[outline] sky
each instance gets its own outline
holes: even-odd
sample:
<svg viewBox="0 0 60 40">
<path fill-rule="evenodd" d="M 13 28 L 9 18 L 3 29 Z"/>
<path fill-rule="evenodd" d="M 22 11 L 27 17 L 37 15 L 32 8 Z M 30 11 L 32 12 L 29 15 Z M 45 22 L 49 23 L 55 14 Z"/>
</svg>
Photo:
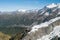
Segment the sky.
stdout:
<svg viewBox="0 0 60 40">
<path fill-rule="evenodd" d="M 60 0 L 0 0 L 0 11 L 14 11 L 20 9 L 28 10 L 35 9 L 40 9 L 49 4 L 54 3 L 60 3 Z"/>
</svg>

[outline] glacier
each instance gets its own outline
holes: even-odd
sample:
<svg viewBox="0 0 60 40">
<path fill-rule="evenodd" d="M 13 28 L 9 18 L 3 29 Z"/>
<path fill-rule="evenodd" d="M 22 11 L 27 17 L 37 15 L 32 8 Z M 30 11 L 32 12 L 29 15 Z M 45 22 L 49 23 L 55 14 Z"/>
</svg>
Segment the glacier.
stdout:
<svg viewBox="0 0 60 40">
<path fill-rule="evenodd" d="M 53 31 L 49 34 L 42 37 L 42 38 L 36 40 L 50 40 L 56 36 L 60 37 L 60 25 L 58 26 L 56 26 Z"/>
<path fill-rule="evenodd" d="M 32 31 L 28 32 L 28 34 L 22 39 L 25 40 L 51 40 L 53 37 L 58 35 L 59 37 L 60 35 L 59 36 L 60 32 L 59 34 L 60 31 L 60 26 L 58 25 L 59 26 L 54 26 L 54 27 L 50 25 L 53 23 L 59 20 L 60 20 L 60 17 L 55 17 L 57 18 L 54 18 L 46 22 L 42 23 L 38 25 L 34 25 L 31 30 Z M 58 30 L 57 31 L 57 29 L 58 29 Z M 58 33 L 57 34 L 57 32 L 58 32 Z"/>
</svg>

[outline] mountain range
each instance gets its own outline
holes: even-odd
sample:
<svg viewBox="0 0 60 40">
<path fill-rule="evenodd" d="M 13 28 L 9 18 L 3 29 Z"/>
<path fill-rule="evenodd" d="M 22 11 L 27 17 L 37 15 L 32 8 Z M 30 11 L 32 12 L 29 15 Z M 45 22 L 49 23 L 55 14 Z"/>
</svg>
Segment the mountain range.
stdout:
<svg viewBox="0 0 60 40">
<path fill-rule="evenodd" d="M 11 24 L 18 24 L 19 26 L 21 23 L 22 25 L 29 25 L 30 26 L 30 25 L 34 25 L 34 24 L 36 25 L 36 24 L 40 24 L 40 23 L 50 20 L 50 19 L 55 18 L 56 16 L 59 16 L 59 13 L 60 13 L 60 5 L 59 4 L 54 4 L 54 3 L 51 4 L 46 6 L 45 7 L 39 10 L 36 9 L 36 10 L 17 10 L 17 11 L 13 11 L 13 12 L 0 12 L 1 18 L 2 21 L 1 21 L 3 25 L 6 22 L 7 23 L 7 21 L 10 21 L 11 20 L 11 22 L 8 23 L 11 25 Z M 15 20 L 15 23 L 14 23 L 14 20 Z M 5 19 L 3 20 L 3 19 Z M 13 21 L 13 23 L 12 22 Z M 17 22 L 18 21 L 18 23 Z M 51 7 L 51 8 L 50 8 Z M 5 21 L 4 20 L 5 20 Z"/>
<path fill-rule="evenodd" d="M 37 10 L 38 9 L 34 10 L 20 10 L 20 9 L 15 11 L 9 12 L 0 12 L 0 29 L 1 27 L 0 31 L 6 34 L 12 35 L 14 36 L 9 39 L 12 40 L 53 40 L 54 37 L 58 36 L 59 39 L 60 35 L 59 37 L 60 33 L 60 3 L 54 4 L 56 3 L 51 3 L 53 4 L 46 5 L 44 8 Z M 15 36 L 13 34 L 17 34 Z M 7 30 L 9 31 L 4 31 Z M 11 34 L 9 34 L 10 32 Z M 3 29 L 5 30 L 2 30 Z M 58 29 L 58 30 L 57 31 L 57 29 Z M 20 34 L 20 32 L 21 32 L 21 33 Z M 57 32 L 58 32 L 58 33 L 57 34 Z M 20 36 L 19 37 L 19 35 L 20 35 Z"/>
<path fill-rule="evenodd" d="M 31 31 L 27 33 L 27 35 L 21 40 L 60 40 L 60 5 L 59 4 L 55 4 L 53 3 L 51 4 L 44 7 L 44 8 L 39 11 L 40 15 L 45 16 L 43 17 L 47 17 L 44 19 L 45 21 L 37 25 L 34 25 L 31 30 Z M 44 10 L 44 11 L 43 12 L 43 10 Z"/>
</svg>

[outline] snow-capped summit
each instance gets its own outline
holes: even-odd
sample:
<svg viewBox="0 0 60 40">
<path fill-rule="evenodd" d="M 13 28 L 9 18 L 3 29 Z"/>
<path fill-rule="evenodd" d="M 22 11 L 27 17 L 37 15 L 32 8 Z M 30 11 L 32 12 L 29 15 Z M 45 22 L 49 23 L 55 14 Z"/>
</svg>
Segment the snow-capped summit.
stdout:
<svg viewBox="0 0 60 40">
<path fill-rule="evenodd" d="M 39 11 L 37 9 L 33 9 L 29 10 L 20 9 L 16 11 L 19 11 L 17 12 L 29 13 L 35 13 Z"/>
<path fill-rule="evenodd" d="M 22 9 L 23 10 L 20 9 L 17 11 L 22 12 L 26 12 L 26 10 Z"/>
<path fill-rule="evenodd" d="M 53 3 L 51 4 L 46 7 L 51 8 L 57 7 L 57 4 Z"/>
<path fill-rule="evenodd" d="M 60 8 L 60 3 L 54 4 L 56 3 L 52 3 L 52 4 L 45 6 L 48 8 L 52 8 L 56 7 Z"/>
</svg>

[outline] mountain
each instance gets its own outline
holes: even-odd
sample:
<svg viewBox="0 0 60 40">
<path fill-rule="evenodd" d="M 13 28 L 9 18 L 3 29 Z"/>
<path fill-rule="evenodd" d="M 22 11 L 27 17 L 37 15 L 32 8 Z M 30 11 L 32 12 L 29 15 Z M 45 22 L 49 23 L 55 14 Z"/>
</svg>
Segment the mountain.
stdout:
<svg viewBox="0 0 60 40">
<path fill-rule="evenodd" d="M 31 29 L 27 32 L 25 31 L 24 33 L 23 31 L 22 35 L 18 33 L 18 35 L 17 35 L 12 38 L 11 39 L 15 40 L 13 39 L 17 38 L 17 40 L 53 40 L 55 36 L 56 37 L 57 36 L 58 37 L 57 40 L 60 36 L 60 4 L 58 2 L 57 4 L 53 3 L 51 4 L 50 4 L 39 10 L 37 11 L 39 12 L 35 13 L 24 14 L 25 18 L 27 15 L 28 18 L 27 19 L 31 20 L 30 22 L 28 21 L 30 23 L 32 21 L 31 26 L 30 24 Z M 18 36 L 21 35 L 20 37 Z M 26 35 L 25 33 L 26 32 Z"/>
<path fill-rule="evenodd" d="M 38 11 L 38 15 L 42 17 L 43 18 L 44 16 L 44 20 L 42 21 L 45 21 L 45 18 L 47 22 L 49 20 L 56 17 L 56 15 L 57 17 L 60 12 L 60 8 L 59 7 L 60 5 L 52 3 L 52 4 L 46 6 L 42 9 Z M 50 8 L 51 5 L 52 8 Z"/>
<path fill-rule="evenodd" d="M 19 10 L 21 9 L 11 12 L 1 12 L 0 16 L 1 14 L 0 18 L 1 16 L 0 20 L 1 18 L 0 23 L 1 21 L 0 26 L 1 26 L 5 25 L 3 26 L 8 25 L 18 25 L 16 24 L 21 25 L 30 26 L 39 24 L 43 22 L 48 21 L 53 18 L 55 18 L 55 17 L 60 15 L 59 12 L 60 14 L 60 4 L 56 4 L 52 3 L 53 4 L 50 4 L 39 10 L 35 9 L 36 10 Z M 49 7 L 52 5 L 52 8 Z M 7 23 L 8 22 L 10 23 Z M 12 24 L 12 22 L 13 22 L 13 23 Z"/>
<path fill-rule="evenodd" d="M 38 25 L 35 25 L 32 27 L 32 30 L 30 32 L 28 32 L 28 34 L 25 37 L 24 39 L 21 40 L 28 40 L 31 39 L 31 40 L 38 40 L 39 38 L 40 40 L 46 40 L 49 39 L 49 40 L 52 39 L 54 36 L 58 36 L 58 34 L 60 34 L 59 31 L 60 28 L 59 28 L 60 26 L 59 25 L 60 25 L 60 17 L 57 17 L 46 22 L 45 22 Z M 45 36 L 47 39 L 45 39 Z M 56 33 L 55 33 L 56 32 Z M 46 36 L 47 36 L 47 37 Z M 42 37 L 42 38 L 41 38 Z"/>
<path fill-rule="evenodd" d="M 52 4 L 47 6 L 47 8 L 54 8 L 58 6 L 59 5 L 57 5 L 53 3 Z"/>
<path fill-rule="evenodd" d="M 60 20 L 59 22 L 60 18 L 60 5 L 58 2 L 57 4 L 53 3 L 48 5 L 47 4 L 44 8 L 37 10 L 38 9 L 32 10 L 34 9 L 30 10 L 20 10 L 20 9 L 15 11 L 9 12 L 0 12 L 0 31 L 11 36 L 13 36 L 12 39 L 16 39 L 17 37 L 17 40 L 21 38 L 20 37 L 22 38 L 20 39 L 27 40 L 38 40 L 42 38 L 43 39 L 46 37 L 46 34 L 47 35 L 49 35 L 49 36 L 47 36 L 48 38 L 49 37 L 48 40 L 50 37 L 50 35 L 50 33 L 54 31 L 55 32 L 54 30 L 56 29 L 54 29 L 55 27 L 60 25 Z M 54 38 L 53 36 L 51 39 Z M 20 34 L 21 36 L 19 36 Z M 59 31 L 59 30 L 58 29 L 58 31 Z M 54 36 L 54 33 L 53 34 Z M 58 36 L 58 35 L 57 34 L 57 36 Z M 26 38 L 27 39 L 25 39 L 25 38 Z M 44 38 L 43 38 L 43 37 L 44 37 Z"/>
<path fill-rule="evenodd" d="M 46 16 L 48 16 L 46 15 L 49 13 L 48 18 L 50 18 L 49 16 L 53 17 L 52 18 L 53 19 L 49 19 L 49 21 L 45 21 L 45 22 L 38 25 L 35 25 L 33 26 L 31 31 L 29 32 L 28 33 L 22 40 L 53 40 L 53 38 L 57 36 L 57 37 L 60 37 L 60 15 L 59 17 L 60 13 L 59 15 L 60 11 L 60 8 L 58 4 L 53 4 L 55 3 L 51 4 L 45 7 L 45 11 L 43 8 L 41 12 L 41 10 L 38 11 L 42 14 L 39 15 Z M 47 14 L 46 13 L 46 12 L 49 12 Z M 58 39 L 59 40 L 58 38 L 56 39 L 55 40 L 57 40 Z M 43 10 L 44 10 L 44 11 L 43 12 Z"/>
</svg>

